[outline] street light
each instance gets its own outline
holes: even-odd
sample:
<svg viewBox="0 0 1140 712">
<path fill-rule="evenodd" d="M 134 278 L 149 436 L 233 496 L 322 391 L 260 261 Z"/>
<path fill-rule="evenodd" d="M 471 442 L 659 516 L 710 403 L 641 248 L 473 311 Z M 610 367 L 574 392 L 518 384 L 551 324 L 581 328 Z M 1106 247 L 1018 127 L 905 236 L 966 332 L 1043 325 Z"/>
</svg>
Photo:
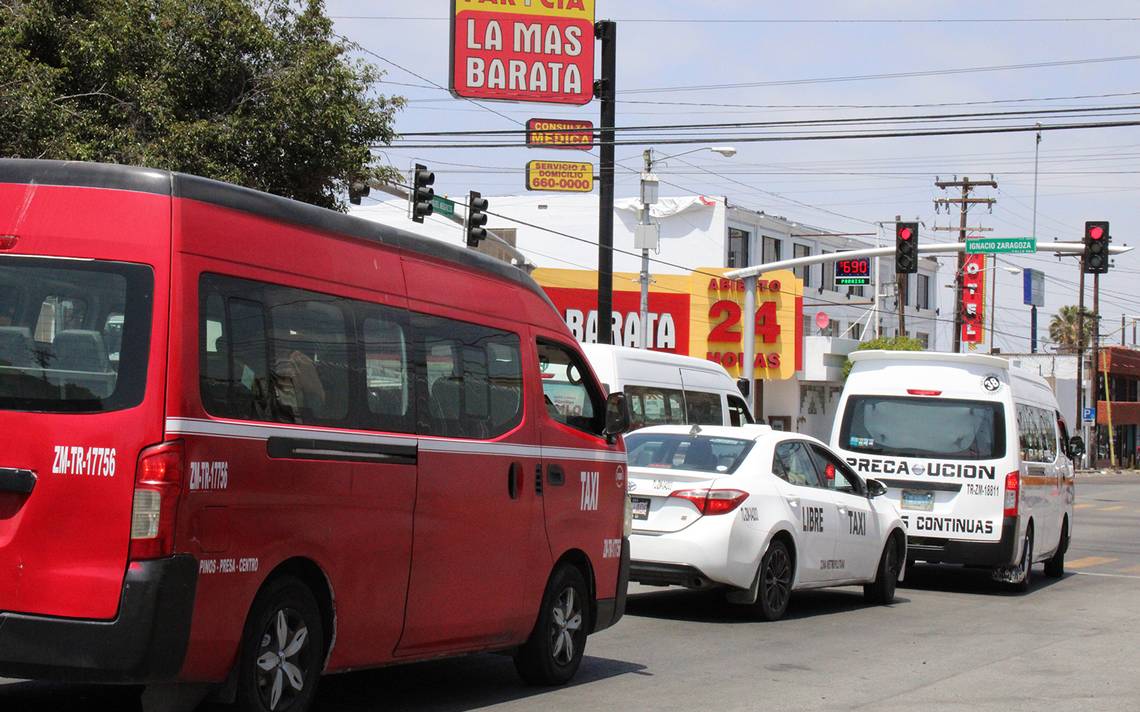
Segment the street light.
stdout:
<svg viewBox="0 0 1140 712">
<path fill-rule="evenodd" d="M 990 334 L 990 353 L 993 354 L 994 350 L 994 341 L 995 337 L 994 320 L 996 301 L 996 291 L 997 279 L 995 274 L 991 290 L 991 306 L 989 330 Z M 1001 265 L 1001 269 L 1012 275 L 1020 274 L 1022 269 L 1017 267 Z M 995 254 L 992 269 L 996 270 L 1000 267 L 997 263 L 997 255 Z"/>
<path fill-rule="evenodd" d="M 737 151 L 735 147 L 727 146 L 699 147 L 698 148 L 654 159 L 652 148 L 643 151 L 644 170 L 641 176 L 641 196 L 642 210 L 640 223 L 636 229 L 634 248 L 641 248 L 640 297 L 640 329 L 639 348 L 647 349 L 649 340 L 648 325 L 648 296 L 650 279 L 649 270 L 649 250 L 659 248 L 659 229 L 654 231 L 650 218 L 650 206 L 658 201 L 659 180 L 652 171 L 654 163 L 702 151 L 711 151 L 727 158 L 733 157 Z"/>
</svg>

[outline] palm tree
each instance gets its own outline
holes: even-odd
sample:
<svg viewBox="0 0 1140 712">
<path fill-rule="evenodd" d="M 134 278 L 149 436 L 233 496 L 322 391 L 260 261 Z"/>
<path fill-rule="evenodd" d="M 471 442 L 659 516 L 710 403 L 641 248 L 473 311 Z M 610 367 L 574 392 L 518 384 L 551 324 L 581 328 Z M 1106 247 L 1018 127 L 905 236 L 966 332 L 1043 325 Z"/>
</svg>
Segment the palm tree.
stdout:
<svg viewBox="0 0 1140 712">
<path fill-rule="evenodd" d="M 1079 337 L 1080 308 L 1075 305 L 1062 306 L 1051 320 L 1049 326 L 1050 339 L 1057 344 L 1057 352 L 1072 353 L 1077 351 L 1079 347 L 1086 347 L 1093 339 L 1096 331 L 1096 327 L 1092 311 L 1085 307 L 1083 311 L 1083 325 L 1084 337 L 1082 341 Z"/>
</svg>

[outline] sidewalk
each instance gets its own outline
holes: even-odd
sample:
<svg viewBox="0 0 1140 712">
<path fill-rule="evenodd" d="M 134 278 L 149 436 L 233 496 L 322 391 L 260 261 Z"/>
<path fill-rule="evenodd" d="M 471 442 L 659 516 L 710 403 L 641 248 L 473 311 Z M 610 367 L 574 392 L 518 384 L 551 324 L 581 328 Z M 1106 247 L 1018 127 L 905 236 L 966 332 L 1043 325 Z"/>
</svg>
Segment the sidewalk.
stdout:
<svg viewBox="0 0 1140 712">
<path fill-rule="evenodd" d="M 1131 477 L 1135 478 L 1140 482 L 1140 470 L 1134 469 L 1104 468 L 1099 468 L 1095 469 L 1077 469 L 1076 474 L 1077 480 L 1086 479 L 1094 479 L 1104 477 L 1114 477 L 1118 476 Z"/>
</svg>

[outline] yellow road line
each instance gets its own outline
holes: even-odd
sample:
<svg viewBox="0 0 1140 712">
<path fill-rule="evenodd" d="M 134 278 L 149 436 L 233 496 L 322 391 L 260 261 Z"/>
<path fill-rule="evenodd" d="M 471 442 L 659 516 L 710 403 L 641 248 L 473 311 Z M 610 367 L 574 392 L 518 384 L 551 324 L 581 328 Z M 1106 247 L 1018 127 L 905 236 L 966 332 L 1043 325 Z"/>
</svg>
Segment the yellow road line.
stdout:
<svg viewBox="0 0 1140 712">
<path fill-rule="evenodd" d="M 1088 556 L 1081 558 L 1065 562 L 1066 568 L 1078 569 L 1092 567 L 1114 562 L 1118 560 L 1117 558 L 1098 556 Z"/>
<path fill-rule="evenodd" d="M 1085 509 L 1090 508 L 1096 506 L 1092 503 L 1080 503 L 1073 506 L 1074 509 Z"/>
<path fill-rule="evenodd" d="M 1133 574 L 1140 574 L 1140 565 L 1136 565 L 1120 570 L 1120 573 Z"/>
<path fill-rule="evenodd" d="M 1099 508 L 1098 511 L 1107 512 L 1119 511 L 1124 509 L 1126 507 L 1123 505 L 1114 505 L 1112 506 Z"/>
</svg>

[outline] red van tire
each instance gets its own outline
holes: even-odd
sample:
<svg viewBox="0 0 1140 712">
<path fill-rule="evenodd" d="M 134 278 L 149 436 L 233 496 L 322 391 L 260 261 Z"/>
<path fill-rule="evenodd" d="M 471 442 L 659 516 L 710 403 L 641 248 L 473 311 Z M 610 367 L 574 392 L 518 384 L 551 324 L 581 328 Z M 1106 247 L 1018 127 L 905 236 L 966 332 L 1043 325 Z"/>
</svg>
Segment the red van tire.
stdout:
<svg viewBox="0 0 1140 712">
<path fill-rule="evenodd" d="M 239 654 L 236 709 L 242 712 L 275 712 L 287 708 L 291 712 L 305 712 L 313 703 L 325 653 L 323 621 L 316 598 L 306 585 L 292 576 L 281 576 L 270 581 L 256 597 L 246 624 Z"/>
<path fill-rule="evenodd" d="M 532 685 L 552 686 L 565 684 L 574 676 L 580 664 L 586 641 L 590 610 L 587 583 L 577 567 L 564 563 L 555 570 L 548 583 L 535 626 L 526 642 L 515 652 L 514 659 L 517 672 L 524 681 Z"/>
</svg>

